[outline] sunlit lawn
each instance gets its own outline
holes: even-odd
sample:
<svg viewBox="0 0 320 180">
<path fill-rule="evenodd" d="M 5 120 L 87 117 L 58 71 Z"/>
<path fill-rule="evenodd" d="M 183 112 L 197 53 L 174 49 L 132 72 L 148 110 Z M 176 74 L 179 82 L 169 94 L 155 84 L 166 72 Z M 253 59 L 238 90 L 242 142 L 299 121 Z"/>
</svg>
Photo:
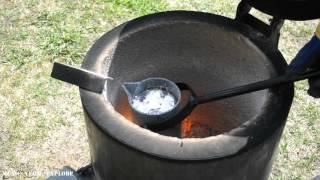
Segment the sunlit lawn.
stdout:
<svg viewBox="0 0 320 180">
<path fill-rule="evenodd" d="M 82 1 L 70 0 L 66 1 L 34 0 L 0 0 L 0 158 L 0 174 L 11 170 L 23 172 L 56 170 L 67 164 L 77 169 L 90 162 L 89 153 L 80 100 L 77 88 L 54 80 L 49 77 L 53 61 L 58 61 L 79 67 L 88 48 L 105 32 L 125 21 L 139 16 L 160 11 L 180 9 L 205 11 L 227 16 L 233 18 L 238 1 L 230 0 L 226 1 L 218 0 L 166 0 L 112 0 Z M 320 103 L 306 95 L 306 82 L 297 83 L 295 99 L 279 149 L 279 154 L 274 165 L 272 179 L 309 179 L 320 173 L 320 109 Z M 282 29 L 282 33 L 279 47 L 286 59 L 290 60 L 301 46 L 311 37 L 316 25 L 316 21 L 300 22 L 293 22 L 287 21 Z M 13 179 L 25 179 L 24 175 L 10 177 Z M 258 16 L 264 16 L 257 12 Z"/>
</svg>

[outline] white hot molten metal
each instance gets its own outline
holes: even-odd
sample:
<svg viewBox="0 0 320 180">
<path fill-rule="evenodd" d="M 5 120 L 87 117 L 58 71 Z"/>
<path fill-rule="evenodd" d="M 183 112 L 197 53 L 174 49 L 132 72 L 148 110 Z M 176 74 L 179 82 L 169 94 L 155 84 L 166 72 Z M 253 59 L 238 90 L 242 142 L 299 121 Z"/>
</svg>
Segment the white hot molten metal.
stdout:
<svg viewBox="0 0 320 180">
<path fill-rule="evenodd" d="M 153 115 L 158 115 L 169 111 L 173 109 L 175 105 L 175 101 L 176 101 L 174 96 L 168 92 L 160 89 L 150 89 L 152 90 L 147 90 L 138 95 L 134 96 L 132 100 L 132 107 L 138 111 L 146 114 Z"/>
</svg>

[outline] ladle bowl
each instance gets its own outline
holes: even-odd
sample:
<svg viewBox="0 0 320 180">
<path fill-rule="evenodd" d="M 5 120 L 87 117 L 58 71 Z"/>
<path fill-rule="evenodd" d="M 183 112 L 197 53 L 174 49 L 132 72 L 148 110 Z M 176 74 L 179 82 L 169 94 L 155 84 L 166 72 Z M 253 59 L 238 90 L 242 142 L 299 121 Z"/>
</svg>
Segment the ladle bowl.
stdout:
<svg viewBox="0 0 320 180">
<path fill-rule="evenodd" d="M 122 87 L 127 95 L 130 106 L 133 111 L 138 124 L 143 125 L 148 125 L 159 124 L 170 119 L 178 111 L 181 98 L 181 93 L 179 87 L 173 82 L 167 79 L 163 78 L 148 78 L 144 80 L 139 82 L 125 82 Z M 174 100 L 174 104 L 165 111 L 161 111 L 156 109 L 158 107 L 151 108 L 150 111 L 158 111 L 155 113 L 148 112 L 146 111 L 142 111 L 133 105 L 135 101 L 140 101 L 142 97 L 141 97 L 144 92 L 154 90 L 160 90 L 169 94 L 173 96 Z M 159 108 L 161 104 L 157 104 Z M 145 109 L 147 108 L 149 107 L 145 107 Z M 147 105 L 149 104 L 144 104 Z"/>
</svg>

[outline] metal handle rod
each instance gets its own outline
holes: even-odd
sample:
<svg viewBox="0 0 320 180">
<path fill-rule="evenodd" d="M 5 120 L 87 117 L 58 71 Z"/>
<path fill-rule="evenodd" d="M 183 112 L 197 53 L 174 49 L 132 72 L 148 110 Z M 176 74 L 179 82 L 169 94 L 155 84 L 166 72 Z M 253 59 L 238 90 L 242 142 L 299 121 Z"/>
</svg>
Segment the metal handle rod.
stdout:
<svg viewBox="0 0 320 180">
<path fill-rule="evenodd" d="M 107 77 L 84 69 L 77 68 L 60 63 L 56 62 L 54 62 L 52 71 L 51 76 L 52 77 L 63 81 L 71 84 L 79 86 L 80 88 L 95 92 L 100 93 L 103 91 L 107 79 L 112 79 L 111 77 Z"/>
<path fill-rule="evenodd" d="M 320 76 L 320 71 L 308 71 L 304 73 L 303 74 L 295 75 L 290 74 L 284 75 L 274 78 L 257 82 L 232 88 L 223 90 L 205 95 L 201 96 L 197 96 L 196 99 L 197 103 L 200 104 L 206 103 L 212 101 L 235 96 L 265 89 L 280 86 L 289 83 L 306 79 L 317 76 Z"/>
</svg>

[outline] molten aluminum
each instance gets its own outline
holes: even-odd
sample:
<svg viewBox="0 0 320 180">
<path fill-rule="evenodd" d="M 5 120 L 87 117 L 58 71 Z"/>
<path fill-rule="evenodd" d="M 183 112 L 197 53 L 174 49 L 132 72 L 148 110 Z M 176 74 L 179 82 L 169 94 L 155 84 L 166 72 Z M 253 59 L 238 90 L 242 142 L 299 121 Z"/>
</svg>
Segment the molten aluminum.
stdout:
<svg viewBox="0 0 320 180">
<path fill-rule="evenodd" d="M 143 113 L 151 115 L 157 115 L 162 114 L 171 110 L 174 108 L 176 101 L 174 96 L 167 91 L 160 89 L 150 89 L 152 90 L 147 90 L 135 96 L 132 100 L 132 107 L 136 110 Z"/>
</svg>

